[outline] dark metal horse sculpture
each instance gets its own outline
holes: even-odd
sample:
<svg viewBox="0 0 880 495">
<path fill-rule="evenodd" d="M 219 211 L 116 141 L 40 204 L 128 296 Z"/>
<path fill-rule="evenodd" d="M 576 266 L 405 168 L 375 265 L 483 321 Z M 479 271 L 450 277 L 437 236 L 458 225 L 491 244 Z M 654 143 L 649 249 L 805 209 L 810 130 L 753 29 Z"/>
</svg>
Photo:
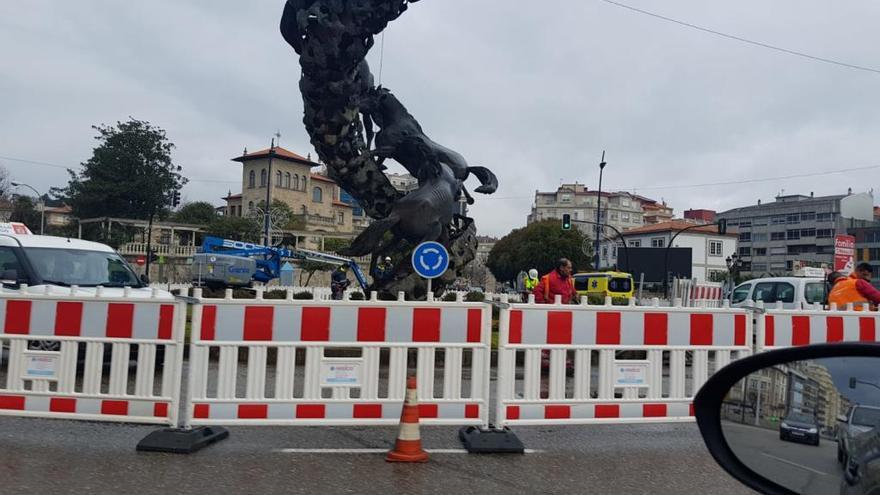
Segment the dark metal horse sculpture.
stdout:
<svg viewBox="0 0 880 495">
<path fill-rule="evenodd" d="M 374 283 L 374 289 L 393 292 L 403 290 L 417 296 L 424 291 L 424 285 L 406 262 L 413 247 L 422 240 L 438 240 L 450 250 L 450 271 L 437 281 L 436 288 L 455 279 L 457 271 L 474 258 L 476 249 L 475 230 L 472 220 L 460 214 L 459 197 L 474 202 L 464 187 L 464 181 L 472 174 L 481 182 L 475 191 L 489 195 L 498 188 L 497 177 L 486 168 L 470 166 L 460 154 L 429 139 L 416 120 L 389 90 L 374 87 L 373 77 L 365 58 L 377 35 L 417 0 L 287 0 L 281 22 L 281 34 L 300 56 L 302 71 L 300 87 L 304 103 L 304 122 L 312 143 L 332 178 L 355 198 L 375 222 L 353 242 L 347 254 L 373 254 L 373 258 L 390 254 L 398 260 L 393 277 Z M 419 180 L 419 188 L 405 195 L 395 190 L 384 172 L 384 161 L 389 158 L 397 161 Z M 375 136 L 376 150 L 369 149 Z M 374 135 L 374 125 L 380 128 Z"/>
</svg>

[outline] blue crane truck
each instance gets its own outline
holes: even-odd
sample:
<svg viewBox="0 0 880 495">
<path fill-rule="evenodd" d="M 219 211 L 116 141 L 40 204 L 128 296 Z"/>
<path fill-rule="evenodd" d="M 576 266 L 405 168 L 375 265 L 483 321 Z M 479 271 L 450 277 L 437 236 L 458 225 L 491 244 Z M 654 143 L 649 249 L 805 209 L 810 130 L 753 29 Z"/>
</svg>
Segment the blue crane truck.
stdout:
<svg viewBox="0 0 880 495">
<path fill-rule="evenodd" d="M 254 281 L 265 284 L 279 277 L 284 260 L 303 260 L 330 264 L 335 266 L 346 265 L 352 270 L 363 291 L 367 289 L 367 281 L 360 267 L 354 260 L 327 253 L 303 249 L 265 246 L 239 241 L 214 237 L 206 237 L 198 253 L 194 254 L 191 270 L 192 280 L 196 285 L 217 288 L 251 287 Z"/>
</svg>

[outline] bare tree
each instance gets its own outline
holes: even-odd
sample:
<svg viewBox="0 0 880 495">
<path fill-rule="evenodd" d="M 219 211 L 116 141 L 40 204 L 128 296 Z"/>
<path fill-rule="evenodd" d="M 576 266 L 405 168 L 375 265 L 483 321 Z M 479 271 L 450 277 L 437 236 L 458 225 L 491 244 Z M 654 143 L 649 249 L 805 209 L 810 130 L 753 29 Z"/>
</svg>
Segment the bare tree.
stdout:
<svg viewBox="0 0 880 495">
<path fill-rule="evenodd" d="M 9 199 L 12 187 L 10 181 L 9 174 L 6 168 L 0 163 L 0 199 Z"/>
</svg>

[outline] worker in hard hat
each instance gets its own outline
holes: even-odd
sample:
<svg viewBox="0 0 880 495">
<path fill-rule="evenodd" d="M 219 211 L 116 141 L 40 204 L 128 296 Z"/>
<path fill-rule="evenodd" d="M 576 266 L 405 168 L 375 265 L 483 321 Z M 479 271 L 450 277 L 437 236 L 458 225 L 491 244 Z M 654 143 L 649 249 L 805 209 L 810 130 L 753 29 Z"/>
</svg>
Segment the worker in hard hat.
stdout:
<svg viewBox="0 0 880 495">
<path fill-rule="evenodd" d="M 394 266 L 393 266 L 391 257 L 385 256 L 387 257 L 381 258 L 373 270 L 372 276 L 373 276 L 375 282 L 383 282 L 391 279 L 393 275 Z"/>
<path fill-rule="evenodd" d="M 523 279 L 522 293 L 522 302 L 527 302 L 528 298 L 528 295 L 532 293 L 539 282 L 539 273 L 537 269 L 533 268 L 528 271 L 527 276 Z"/>
</svg>

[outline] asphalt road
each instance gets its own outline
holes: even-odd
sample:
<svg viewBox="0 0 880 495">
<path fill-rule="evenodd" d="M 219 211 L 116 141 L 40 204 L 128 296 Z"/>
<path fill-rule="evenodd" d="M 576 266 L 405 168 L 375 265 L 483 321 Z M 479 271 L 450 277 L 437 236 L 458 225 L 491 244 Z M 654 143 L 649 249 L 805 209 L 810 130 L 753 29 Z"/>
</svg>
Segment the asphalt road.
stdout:
<svg viewBox="0 0 880 495">
<path fill-rule="evenodd" d="M 397 428 L 319 427 L 260 428 L 246 427 L 230 428 L 230 438 L 190 456 L 135 452 L 135 443 L 155 428 L 143 426 L 2 417 L 0 421 L 0 485 L 3 493 L 133 493 L 144 494 L 191 493 L 395 493 L 407 494 L 438 493 L 476 494 L 551 493 L 752 494 L 720 469 L 710 457 L 694 424 L 544 427 L 523 427 L 516 430 L 528 448 L 536 451 L 522 455 L 469 455 L 461 452 L 455 427 L 422 427 L 423 444 L 427 449 L 455 449 L 432 453 L 429 463 L 422 465 L 386 464 L 383 452 L 393 444 Z M 310 449 L 340 449 L 321 453 Z"/>
<path fill-rule="evenodd" d="M 843 471 L 836 459 L 837 442 L 823 438 L 818 446 L 779 440 L 778 430 L 772 430 L 729 422 L 724 422 L 722 426 L 726 439 L 732 450 L 744 464 L 765 477 L 799 493 L 820 495 L 838 493 L 843 476 Z"/>
</svg>

